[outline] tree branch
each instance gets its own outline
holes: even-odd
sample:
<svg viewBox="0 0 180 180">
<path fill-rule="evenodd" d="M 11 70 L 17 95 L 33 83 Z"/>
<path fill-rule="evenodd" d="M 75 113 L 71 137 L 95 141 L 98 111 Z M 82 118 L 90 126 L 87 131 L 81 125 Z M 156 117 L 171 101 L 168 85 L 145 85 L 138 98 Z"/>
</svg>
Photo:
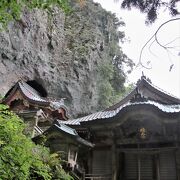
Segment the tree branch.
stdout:
<svg viewBox="0 0 180 180">
<path fill-rule="evenodd" d="M 171 19 L 167 21 L 160 25 L 158 29 L 156 31 L 144 45 L 141 50 L 140 53 L 139 59 L 138 63 L 136 67 L 141 66 L 147 69 L 150 69 L 150 67 L 145 66 L 142 62 L 142 56 L 144 48 L 148 45 L 151 40 L 153 40 L 153 41 L 150 45 L 151 48 L 151 45 L 155 42 L 161 47 L 167 51 L 168 55 L 169 58 L 169 53 L 170 53 L 168 49 L 173 48 L 175 47 L 170 46 L 166 46 L 168 45 L 180 38 L 180 37 L 178 37 L 171 41 L 165 45 L 164 45 L 161 43 L 160 42 L 157 37 L 157 35 L 160 29 L 165 25 L 173 21 L 175 21 L 180 20 L 180 18 L 173 18 L 175 19 Z M 154 41 L 153 39 L 154 37 Z"/>
</svg>

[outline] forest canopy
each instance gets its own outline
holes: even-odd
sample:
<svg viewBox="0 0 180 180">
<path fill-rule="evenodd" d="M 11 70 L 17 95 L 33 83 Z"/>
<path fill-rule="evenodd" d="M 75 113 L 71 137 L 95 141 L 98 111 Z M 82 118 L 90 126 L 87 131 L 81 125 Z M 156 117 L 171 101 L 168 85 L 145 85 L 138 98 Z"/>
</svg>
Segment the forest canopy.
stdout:
<svg viewBox="0 0 180 180">
<path fill-rule="evenodd" d="M 47 11 L 51 11 L 51 10 L 53 6 L 57 6 L 61 8 L 65 13 L 67 13 L 71 11 L 70 5 L 68 0 L 30 0 L 32 1 L 26 0 L 20 0 L 16 1 L 12 0 L 1 0 L 0 3 L 0 22 L 1 28 L 6 28 L 7 25 L 10 21 L 19 19 L 22 12 L 24 8 L 27 8 L 31 9 L 35 8 L 47 10 Z M 157 19 L 159 11 L 160 8 L 164 8 L 164 9 L 169 11 L 169 13 L 173 16 L 180 14 L 178 7 L 179 0 L 170 0 L 166 1 L 152 0 L 115 0 L 115 1 L 120 3 L 122 8 L 131 10 L 133 7 L 138 9 L 143 13 L 147 14 L 147 19 L 146 23 L 152 23 Z M 81 7 L 85 4 L 86 0 L 76 0 L 77 4 L 78 2 Z"/>
</svg>

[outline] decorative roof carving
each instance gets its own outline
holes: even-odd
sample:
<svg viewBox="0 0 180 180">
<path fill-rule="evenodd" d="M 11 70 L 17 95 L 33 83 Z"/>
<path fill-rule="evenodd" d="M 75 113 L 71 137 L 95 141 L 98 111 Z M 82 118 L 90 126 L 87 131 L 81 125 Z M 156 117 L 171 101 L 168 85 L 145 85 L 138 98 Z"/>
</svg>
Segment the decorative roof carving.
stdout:
<svg viewBox="0 0 180 180">
<path fill-rule="evenodd" d="M 137 81 L 136 85 L 138 86 L 138 84 L 140 84 L 142 80 L 144 80 L 151 84 L 152 84 L 152 83 L 151 79 L 144 75 L 144 72 L 142 72 L 141 78 Z"/>
<path fill-rule="evenodd" d="M 136 94 L 134 94 L 134 95 L 130 100 L 131 103 L 138 102 L 144 102 L 148 100 L 148 99 L 143 96 L 139 93 L 138 88 L 136 88 Z"/>
<path fill-rule="evenodd" d="M 63 107 L 63 109 L 65 105 L 64 104 L 64 98 L 62 98 L 62 99 L 58 101 L 56 100 L 50 101 L 50 107 L 54 109 L 54 110 L 58 110 L 58 109 Z M 65 109 L 66 109 L 66 108 L 65 107 Z"/>
</svg>

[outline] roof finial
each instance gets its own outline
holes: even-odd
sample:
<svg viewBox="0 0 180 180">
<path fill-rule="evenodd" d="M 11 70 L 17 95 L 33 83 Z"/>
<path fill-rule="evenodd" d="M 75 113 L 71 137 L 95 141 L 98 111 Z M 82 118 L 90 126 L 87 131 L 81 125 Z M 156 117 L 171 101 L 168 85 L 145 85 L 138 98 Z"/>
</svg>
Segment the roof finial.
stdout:
<svg viewBox="0 0 180 180">
<path fill-rule="evenodd" d="M 141 79 L 146 79 L 146 75 L 145 77 L 143 70 L 142 73 Z"/>
<path fill-rule="evenodd" d="M 141 80 L 143 80 L 143 79 L 149 82 L 150 83 L 152 83 L 150 78 L 149 78 L 145 76 L 143 70 L 142 73 Z"/>
</svg>

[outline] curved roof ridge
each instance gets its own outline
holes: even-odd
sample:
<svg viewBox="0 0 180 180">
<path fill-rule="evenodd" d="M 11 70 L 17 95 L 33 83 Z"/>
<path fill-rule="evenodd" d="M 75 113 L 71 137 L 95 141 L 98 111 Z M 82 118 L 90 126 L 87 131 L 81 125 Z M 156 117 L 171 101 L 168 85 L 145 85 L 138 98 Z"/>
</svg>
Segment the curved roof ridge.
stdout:
<svg viewBox="0 0 180 180">
<path fill-rule="evenodd" d="M 138 90 L 144 86 L 147 88 L 149 87 L 149 91 L 151 87 L 151 91 L 159 95 L 159 97 L 163 98 L 164 95 L 164 99 L 168 100 L 168 101 L 173 103 L 176 104 L 180 104 L 180 98 L 177 97 L 165 91 L 152 83 L 147 80 L 149 79 L 144 76 L 142 76 L 137 82 L 135 88 L 134 88 L 117 103 L 115 104 L 110 106 L 104 110 L 102 111 L 108 111 L 116 109 L 120 106 L 126 103 L 133 97 L 136 92 L 136 89 L 138 89 Z"/>
<path fill-rule="evenodd" d="M 38 91 L 21 79 L 17 81 L 6 94 L 4 98 L 0 101 L 3 102 L 4 102 L 11 97 L 16 90 L 19 89 L 24 97 L 25 98 L 31 101 L 37 102 L 38 103 L 42 103 L 48 105 L 52 104 L 54 108 L 54 106 L 63 108 L 66 112 L 67 110 L 67 108 L 64 103 L 64 98 L 62 98 L 59 100 L 55 99 L 57 98 L 47 97 L 42 97 Z"/>
<path fill-rule="evenodd" d="M 165 113 L 180 113 L 180 104 L 169 105 L 167 104 L 161 104 L 161 103 L 149 100 L 148 101 L 138 102 L 132 102 L 134 103 L 128 102 L 117 108 L 113 110 L 109 111 L 102 111 L 91 114 L 80 118 L 68 120 L 69 121 L 65 121 L 57 120 L 60 122 L 67 125 L 79 125 L 83 122 L 87 122 L 96 120 L 100 119 L 104 119 L 113 117 L 117 115 L 121 110 L 127 107 L 138 105 L 149 105 L 153 106 L 157 108 L 161 111 Z"/>
<path fill-rule="evenodd" d="M 147 83 L 154 88 L 158 90 L 166 95 L 167 95 L 176 99 L 180 101 L 180 98 L 166 91 L 161 88 L 150 82 L 145 78 L 143 76 L 143 80 Z"/>
</svg>

